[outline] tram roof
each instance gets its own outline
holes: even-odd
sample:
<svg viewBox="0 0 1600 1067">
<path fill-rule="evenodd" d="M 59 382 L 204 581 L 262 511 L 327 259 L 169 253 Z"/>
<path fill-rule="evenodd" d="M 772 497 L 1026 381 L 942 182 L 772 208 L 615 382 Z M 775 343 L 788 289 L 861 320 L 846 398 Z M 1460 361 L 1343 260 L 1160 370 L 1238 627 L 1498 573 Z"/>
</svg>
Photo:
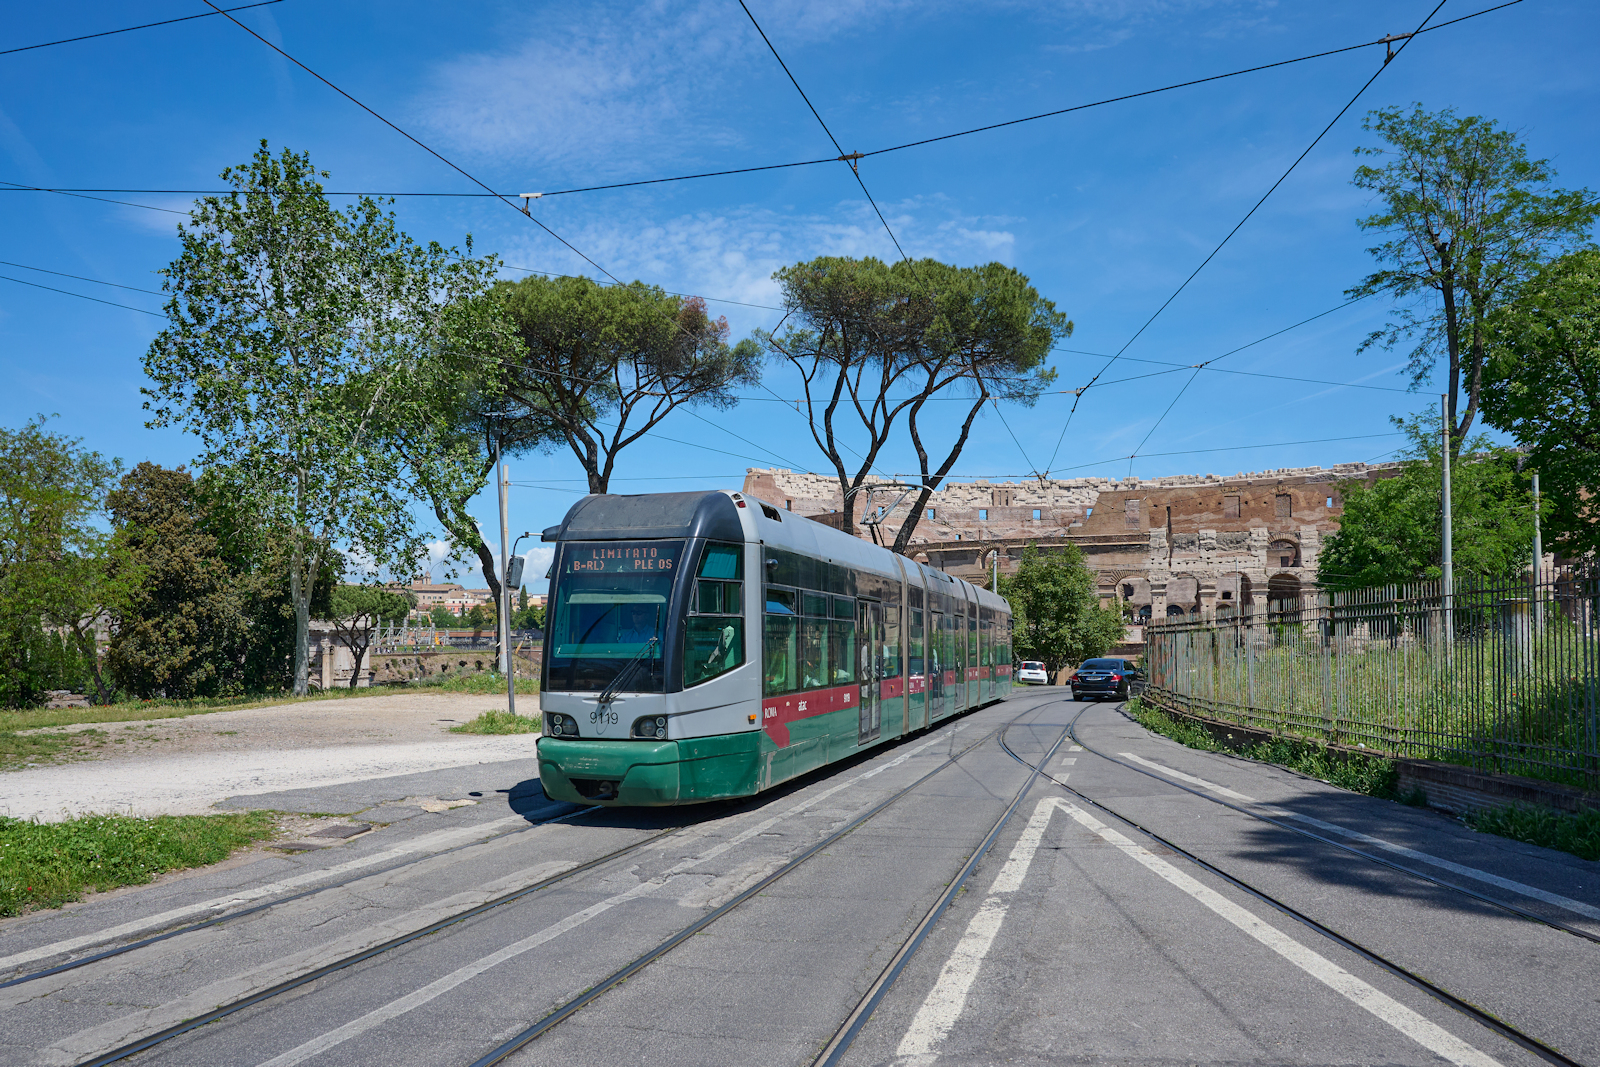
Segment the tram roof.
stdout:
<svg viewBox="0 0 1600 1067">
<path fill-rule="evenodd" d="M 691 537 L 705 537 L 731 541 L 746 540 L 733 494 L 721 490 L 628 495 L 609 494 L 585 496 L 573 505 L 560 525 L 544 529 L 541 540 L 620 540 Z M 898 579 L 896 558 L 908 573 L 930 587 L 954 586 L 949 590 L 991 608 L 1009 612 L 1009 604 L 997 594 L 853 536 L 790 511 L 776 511 L 777 519 L 768 517 L 760 500 L 740 497 L 754 505 L 749 510 L 763 542 Z"/>
</svg>

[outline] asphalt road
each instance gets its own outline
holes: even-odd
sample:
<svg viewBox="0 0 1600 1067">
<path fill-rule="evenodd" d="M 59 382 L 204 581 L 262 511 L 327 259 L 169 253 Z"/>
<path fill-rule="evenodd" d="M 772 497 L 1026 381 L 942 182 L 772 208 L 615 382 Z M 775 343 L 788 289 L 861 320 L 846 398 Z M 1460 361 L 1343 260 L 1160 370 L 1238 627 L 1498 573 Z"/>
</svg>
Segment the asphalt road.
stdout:
<svg viewBox="0 0 1600 1067">
<path fill-rule="evenodd" d="M 225 1004 L 340 963 L 510 893 L 523 895 L 277 994 L 134 1055 L 140 1065 L 466 1065 L 772 875 L 780 876 L 505 1060 L 509 1064 L 809 1065 L 879 980 L 1007 810 L 1010 818 L 837 1062 L 852 1064 L 1521 1064 L 1534 1055 L 1119 821 L 1119 814 L 1580 1062 L 1600 1066 L 1600 946 L 1217 805 L 1218 797 L 1600 935 L 1600 865 L 1468 831 L 1442 815 L 1352 795 L 1278 769 L 1188 749 L 1149 735 L 1110 705 L 1080 705 L 1042 688 L 749 801 L 654 811 L 584 811 L 544 800 L 525 760 L 340 788 L 323 799 L 312 789 L 261 806 L 360 813 L 388 825 L 332 848 L 203 874 L 0 929 L 0 982 L 206 917 L 261 910 L 0 991 L 5 1064 L 79 1064 Z M 469 799 L 480 803 L 428 813 L 396 802 L 395 795 Z M 1033 772 L 1034 765 L 1104 808 Z"/>
</svg>

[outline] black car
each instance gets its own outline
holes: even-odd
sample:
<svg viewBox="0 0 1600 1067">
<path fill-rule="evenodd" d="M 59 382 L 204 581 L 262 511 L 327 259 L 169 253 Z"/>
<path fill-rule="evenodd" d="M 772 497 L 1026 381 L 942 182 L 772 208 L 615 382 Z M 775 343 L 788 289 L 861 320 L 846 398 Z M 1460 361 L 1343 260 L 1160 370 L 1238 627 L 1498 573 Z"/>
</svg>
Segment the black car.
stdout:
<svg viewBox="0 0 1600 1067">
<path fill-rule="evenodd" d="M 1118 658 L 1098 658 L 1085 661 L 1074 673 L 1069 680 L 1075 700 L 1110 697 L 1117 699 L 1126 699 L 1131 693 L 1135 685 L 1143 683 L 1145 676 L 1141 669 L 1132 661 Z"/>
</svg>

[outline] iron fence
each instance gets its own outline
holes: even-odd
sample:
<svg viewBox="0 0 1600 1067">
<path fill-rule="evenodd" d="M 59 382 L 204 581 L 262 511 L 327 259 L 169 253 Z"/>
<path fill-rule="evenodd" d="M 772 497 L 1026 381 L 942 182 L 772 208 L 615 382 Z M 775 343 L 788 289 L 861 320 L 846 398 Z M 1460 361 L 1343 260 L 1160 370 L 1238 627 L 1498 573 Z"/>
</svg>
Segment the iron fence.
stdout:
<svg viewBox="0 0 1600 1067">
<path fill-rule="evenodd" d="M 1146 662 L 1152 696 L 1188 711 L 1265 731 L 1360 747 L 1388 755 L 1436 760 L 1600 789 L 1600 643 L 1596 615 L 1600 602 L 1600 567 L 1548 567 L 1535 579 L 1496 584 L 1460 582 L 1448 598 L 1436 582 L 1342 592 L 1317 592 L 1267 603 L 1265 611 L 1221 611 L 1215 617 L 1156 624 L 1146 627 Z"/>
</svg>

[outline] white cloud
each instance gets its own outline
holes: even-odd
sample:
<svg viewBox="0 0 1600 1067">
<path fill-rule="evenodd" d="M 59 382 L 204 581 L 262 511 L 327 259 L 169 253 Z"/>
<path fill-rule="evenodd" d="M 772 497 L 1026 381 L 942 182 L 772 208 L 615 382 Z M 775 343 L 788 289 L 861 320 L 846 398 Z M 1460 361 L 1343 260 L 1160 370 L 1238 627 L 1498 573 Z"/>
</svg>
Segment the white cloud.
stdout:
<svg viewBox="0 0 1600 1067">
<path fill-rule="evenodd" d="M 764 44 L 741 12 L 720 1 L 670 5 L 660 0 L 634 7 L 585 5 L 566 21 L 549 12 L 518 23 L 519 36 L 501 50 L 459 56 L 435 68 L 414 108 L 431 134 L 454 150 L 481 158 L 538 160 L 525 191 L 540 191 L 540 178 L 576 163 L 586 176 L 604 172 L 608 162 L 627 169 L 647 145 L 652 164 L 741 141 L 720 118 L 726 101 L 716 90 L 727 79 L 741 80 L 752 63 L 773 66 L 765 73 L 780 77 Z M 790 2 L 756 7 L 764 28 L 784 53 L 859 27 L 895 10 L 912 10 L 908 0 Z"/>
<path fill-rule="evenodd" d="M 641 215 L 608 215 L 605 220 L 552 221 L 553 228 L 623 281 L 641 278 L 672 290 L 775 307 L 780 293 L 771 275 L 781 267 L 822 255 L 873 256 L 892 262 L 895 250 L 872 208 L 863 201 L 842 201 L 832 213 L 788 213 L 749 205 L 721 213 L 699 212 L 656 221 Z M 880 204 L 902 247 L 912 258 L 935 258 L 962 264 L 1012 260 L 1017 237 L 1006 226 L 1022 221 L 1014 218 L 968 216 L 940 196 Z M 518 266 L 592 274 L 594 269 L 569 254 L 559 261 L 548 243 L 536 244 L 530 239 L 522 247 L 510 246 L 502 258 Z M 770 325 L 775 314 L 720 303 L 714 309 L 734 322 Z"/>
</svg>

